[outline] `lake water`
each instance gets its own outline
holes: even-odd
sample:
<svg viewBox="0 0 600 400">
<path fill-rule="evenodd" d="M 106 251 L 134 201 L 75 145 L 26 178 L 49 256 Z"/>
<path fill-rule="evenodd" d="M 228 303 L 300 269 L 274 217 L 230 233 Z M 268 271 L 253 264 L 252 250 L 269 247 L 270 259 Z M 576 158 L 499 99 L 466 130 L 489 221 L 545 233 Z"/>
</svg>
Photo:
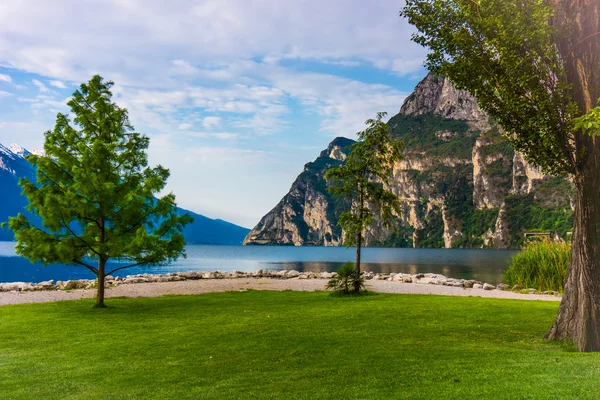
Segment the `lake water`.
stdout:
<svg viewBox="0 0 600 400">
<path fill-rule="evenodd" d="M 143 273 L 163 273 L 193 270 L 254 271 L 258 269 L 311 271 L 315 272 L 334 271 L 344 262 L 355 260 L 355 248 L 333 247 L 244 246 L 225 246 L 189 245 L 186 249 L 188 257 L 166 266 L 160 266 L 128 269 L 120 271 L 121 276 Z M 517 252 L 512 250 L 446 249 L 426 249 L 364 248 L 362 254 L 363 270 L 386 273 L 394 272 L 415 273 L 439 273 L 453 278 L 474 279 L 494 284 L 502 282 L 508 259 Z M 45 267 L 40 264 L 33 264 L 14 253 L 14 242 L 0 242 L 0 282 L 13 282 L 17 281 L 38 282 L 46 280 L 91 279 L 95 276 L 85 268 L 68 265 L 50 265 Z"/>
</svg>

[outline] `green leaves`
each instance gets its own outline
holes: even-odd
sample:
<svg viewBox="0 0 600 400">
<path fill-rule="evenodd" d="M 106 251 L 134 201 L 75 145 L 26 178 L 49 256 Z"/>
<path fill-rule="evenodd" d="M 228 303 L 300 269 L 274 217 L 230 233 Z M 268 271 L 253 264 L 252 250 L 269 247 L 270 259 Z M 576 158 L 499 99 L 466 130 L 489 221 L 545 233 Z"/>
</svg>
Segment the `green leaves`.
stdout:
<svg viewBox="0 0 600 400">
<path fill-rule="evenodd" d="M 358 141 L 352 145 L 351 152 L 341 167 L 329 169 L 325 175 L 329 185 L 328 190 L 333 194 L 344 197 L 352 202 L 352 210 L 340 214 L 339 224 L 344 230 L 344 245 L 349 246 L 356 244 L 356 236 L 361 234 L 372 222 L 375 215 L 379 216 L 382 223 L 388 227 L 393 227 L 394 217 L 400 215 L 400 205 L 398 197 L 385 188 L 390 186 L 394 166 L 402 157 L 403 142 L 391 138 L 389 126 L 381 120 L 387 114 L 378 112 L 376 119 L 370 119 L 366 121 L 367 129 L 357 133 Z"/>
<path fill-rule="evenodd" d="M 589 110 L 586 114 L 573 120 L 574 127 L 576 130 L 580 130 L 590 136 L 600 136 L 600 100 L 599 102 L 599 106 L 595 108 Z"/>
<path fill-rule="evenodd" d="M 112 82 L 106 82 L 99 76 L 95 76 L 87 83 L 82 84 L 67 103 L 72 111 L 72 115 L 58 114 L 54 129 L 45 133 L 45 157 L 29 156 L 28 160 L 37 168 L 37 184 L 22 178 L 20 185 L 29 201 L 28 210 L 42 218 L 42 226 L 34 226 L 21 214 L 10 219 L 8 226 L 14 231 L 17 242 L 17 252 L 32 261 L 40 261 L 46 264 L 58 262 L 85 265 L 92 271 L 99 272 L 84 260 L 91 258 L 98 260 L 120 259 L 134 265 L 149 265 L 166 263 L 183 255 L 184 241 L 181 233 L 184 226 L 192 221 L 189 215 L 177 215 L 175 197 L 172 193 L 157 199 L 157 194 L 164 189 L 170 171 L 160 166 L 149 168 L 146 153 L 149 143 L 148 137 L 134 131 L 128 119 L 128 112 L 111 101 Z"/>
<path fill-rule="evenodd" d="M 408 0 L 399 15 L 407 18 L 419 31 L 412 36 L 414 41 L 430 49 L 426 64 L 430 70 L 446 76 L 460 89 L 467 90 L 475 96 L 480 106 L 509 133 L 506 137 L 510 140 L 516 149 L 526 154 L 528 160 L 541 167 L 547 172 L 558 174 L 573 173 L 575 169 L 572 126 L 574 117 L 578 111 L 571 97 L 563 63 L 557 51 L 555 39 L 562 34 L 549 24 L 552 17 L 552 9 L 546 0 L 515 1 L 497 0 Z"/>
</svg>

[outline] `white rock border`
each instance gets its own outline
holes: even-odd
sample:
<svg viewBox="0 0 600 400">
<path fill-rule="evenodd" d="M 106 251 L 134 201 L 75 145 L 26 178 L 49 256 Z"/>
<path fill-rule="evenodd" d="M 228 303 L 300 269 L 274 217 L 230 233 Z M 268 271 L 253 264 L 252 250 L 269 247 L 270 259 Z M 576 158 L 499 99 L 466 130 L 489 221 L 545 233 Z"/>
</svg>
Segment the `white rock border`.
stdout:
<svg viewBox="0 0 600 400">
<path fill-rule="evenodd" d="M 260 269 L 254 272 L 246 272 L 235 270 L 231 272 L 217 271 L 196 271 L 176 272 L 164 274 L 142 274 L 130 275 L 123 277 L 106 276 L 106 287 L 111 287 L 129 284 L 161 282 L 168 282 L 207 279 L 265 278 L 280 279 L 330 279 L 336 276 L 336 272 L 299 272 L 295 270 L 284 270 L 278 271 Z M 366 272 L 362 275 L 366 281 L 373 280 L 385 280 L 400 283 L 441 285 L 462 288 L 468 288 L 488 290 L 511 290 L 518 291 L 522 289 L 516 285 L 512 287 L 502 283 L 497 285 L 493 285 L 475 280 L 449 278 L 443 275 L 430 273 L 407 274 L 403 273 L 392 273 L 388 274 L 382 273 Z M 79 280 L 58 281 L 50 280 L 37 283 L 23 282 L 0 283 L 0 292 L 24 292 L 48 290 L 94 289 L 97 285 L 96 280 L 83 279 Z M 529 294 L 539 293 L 536 288 L 526 289 Z M 540 294 L 561 295 L 557 292 L 541 292 Z"/>
</svg>

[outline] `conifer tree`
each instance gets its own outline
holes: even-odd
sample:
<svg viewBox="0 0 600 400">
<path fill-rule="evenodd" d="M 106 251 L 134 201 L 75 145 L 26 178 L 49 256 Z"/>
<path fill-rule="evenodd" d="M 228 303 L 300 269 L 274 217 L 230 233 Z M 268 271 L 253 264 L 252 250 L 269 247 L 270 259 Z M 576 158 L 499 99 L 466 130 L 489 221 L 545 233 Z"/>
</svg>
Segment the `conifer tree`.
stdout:
<svg viewBox="0 0 600 400">
<path fill-rule="evenodd" d="M 359 139 L 351 147 L 351 151 L 342 166 L 328 170 L 325 175 L 329 185 L 328 189 L 332 194 L 344 197 L 352 202 L 352 209 L 341 214 L 339 220 L 339 224 L 344 230 L 344 245 L 349 246 L 356 245 L 356 258 L 354 282 L 356 282 L 354 292 L 360 291 L 361 253 L 365 230 L 372 225 L 375 215 L 384 226 L 393 228 L 394 215 L 399 216 L 401 211 L 398 197 L 388 189 L 392 176 L 394 165 L 397 161 L 401 160 L 402 142 L 391 137 L 389 126 L 381 120 L 387 113 L 377 113 L 376 119 L 370 119 L 365 122 L 367 128 L 363 131 L 357 133 Z"/>
<path fill-rule="evenodd" d="M 97 294 L 95 307 L 105 307 L 104 300 L 105 277 L 117 271 L 135 266 L 159 265 L 176 259 L 185 253 L 182 227 L 193 220 L 188 214 L 177 215 L 174 193 L 159 198 L 155 196 L 165 187 L 170 171 L 160 166 L 149 168 L 146 154 L 150 138 L 135 131 L 129 120 L 127 111 L 111 101 L 113 82 L 106 82 L 97 74 L 86 84 L 82 84 L 68 102 L 73 116 L 58 113 L 54 130 L 45 132 L 44 156 L 29 155 L 27 159 L 37 168 L 37 184 L 23 178 L 19 183 L 29 201 L 28 210 L 41 218 L 41 226 L 32 223 L 23 214 L 10 218 L 8 225 L 17 239 L 16 252 L 33 262 L 70 264 L 87 268 L 97 276 Z M 119 261 L 113 269 L 107 270 L 108 260 Z"/>
</svg>

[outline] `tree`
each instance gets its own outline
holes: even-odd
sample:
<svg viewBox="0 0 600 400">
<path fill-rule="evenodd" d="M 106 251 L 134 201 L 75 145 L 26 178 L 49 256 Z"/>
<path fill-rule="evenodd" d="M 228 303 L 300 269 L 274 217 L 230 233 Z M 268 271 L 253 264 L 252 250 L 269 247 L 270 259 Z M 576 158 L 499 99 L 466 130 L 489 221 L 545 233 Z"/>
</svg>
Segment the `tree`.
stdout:
<svg viewBox="0 0 600 400">
<path fill-rule="evenodd" d="M 551 339 L 571 338 L 581 351 L 600 351 L 600 165 L 599 110 L 594 108 L 600 96 L 600 1 L 591 0 L 408 0 L 401 13 L 419 30 L 412 39 L 431 50 L 427 58 L 428 69 L 446 76 L 459 88 L 467 90 L 475 96 L 482 108 L 508 132 L 506 138 L 533 163 L 555 175 L 571 175 L 577 192 L 572 250 L 567 281 L 557 317 L 546 338 Z"/>
<path fill-rule="evenodd" d="M 390 183 L 395 162 L 401 160 L 402 142 L 392 138 L 387 124 L 381 120 L 387 113 L 377 113 L 376 119 L 370 119 L 366 121 L 367 128 L 363 131 L 357 133 L 358 141 L 351 146 L 351 151 L 342 166 L 328 170 L 325 176 L 329 185 L 328 189 L 332 194 L 344 197 L 352 202 L 352 209 L 340 215 L 339 224 L 344 230 L 344 245 L 349 246 L 356 245 L 355 279 L 361 276 L 361 249 L 363 242 L 364 232 L 372 223 L 376 214 L 385 227 L 392 228 L 394 220 L 394 213 L 400 215 L 400 205 L 398 197 L 386 188 Z M 355 293 L 360 290 L 360 286 L 357 282 L 354 288 Z"/>
<path fill-rule="evenodd" d="M 10 218 L 8 225 L 17 239 L 16 252 L 34 262 L 40 261 L 44 264 L 63 263 L 86 267 L 97 276 L 97 294 L 95 307 L 105 308 L 104 299 L 105 277 L 117 271 L 135 266 L 156 265 L 177 259 L 183 252 L 185 243 L 181 232 L 184 225 L 192 221 L 190 215 L 177 215 L 174 193 L 160 198 L 155 197 L 165 186 L 170 171 L 160 166 L 149 168 L 145 151 L 150 143 L 148 137 L 135 132 L 129 122 L 127 110 L 111 102 L 113 82 L 104 82 L 100 76 L 95 76 L 86 84 L 82 84 L 67 103 L 74 116 L 72 122 L 68 115 L 58 113 L 54 130 L 45 132 L 44 156 L 31 155 L 27 158 L 37 169 L 37 184 L 22 178 L 19 183 L 29 201 L 28 210 L 42 218 L 42 227 L 35 226 L 22 214 Z M 107 261 L 112 259 L 120 261 L 114 269 L 107 271 Z M 96 259 L 96 267 L 89 262 Z"/>
</svg>

